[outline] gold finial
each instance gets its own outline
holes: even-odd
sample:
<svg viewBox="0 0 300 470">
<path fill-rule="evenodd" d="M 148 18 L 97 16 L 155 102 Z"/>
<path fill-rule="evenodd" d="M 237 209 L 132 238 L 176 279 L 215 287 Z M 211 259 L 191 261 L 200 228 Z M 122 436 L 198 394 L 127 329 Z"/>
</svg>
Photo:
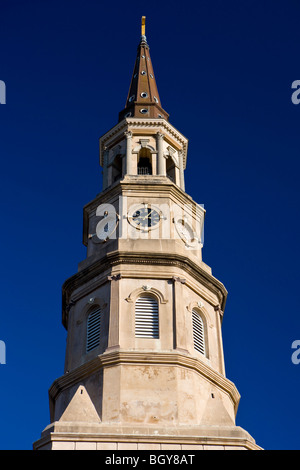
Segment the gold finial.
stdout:
<svg viewBox="0 0 300 470">
<path fill-rule="evenodd" d="M 141 35 L 144 36 L 145 36 L 145 28 L 146 16 L 142 16 L 141 23 Z"/>
</svg>

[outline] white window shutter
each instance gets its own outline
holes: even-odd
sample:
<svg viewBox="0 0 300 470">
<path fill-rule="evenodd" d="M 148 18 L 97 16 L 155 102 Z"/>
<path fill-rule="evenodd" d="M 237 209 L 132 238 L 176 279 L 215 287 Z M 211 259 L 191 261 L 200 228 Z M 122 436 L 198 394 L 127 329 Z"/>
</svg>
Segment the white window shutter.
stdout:
<svg viewBox="0 0 300 470">
<path fill-rule="evenodd" d="M 193 338 L 194 342 L 194 349 L 204 355 L 205 355 L 205 345 L 204 326 L 203 321 L 201 317 L 197 312 L 193 310 L 192 313 Z"/>
<path fill-rule="evenodd" d="M 100 341 L 101 325 L 101 310 L 102 309 L 98 308 L 94 310 L 88 315 L 87 326 L 87 332 L 86 351 L 88 352 L 95 348 L 99 345 Z"/>
<path fill-rule="evenodd" d="M 153 297 L 149 296 L 141 296 L 136 300 L 135 309 L 135 336 L 141 338 L 159 338 L 159 329 L 158 306 L 158 302 Z"/>
</svg>

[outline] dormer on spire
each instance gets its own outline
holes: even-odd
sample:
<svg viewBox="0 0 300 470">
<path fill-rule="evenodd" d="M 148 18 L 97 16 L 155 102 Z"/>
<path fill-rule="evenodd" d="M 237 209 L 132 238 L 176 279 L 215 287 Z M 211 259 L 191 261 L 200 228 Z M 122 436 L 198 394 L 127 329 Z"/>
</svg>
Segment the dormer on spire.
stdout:
<svg viewBox="0 0 300 470">
<path fill-rule="evenodd" d="M 143 15 L 141 22 L 141 39 L 137 50 L 137 54 L 130 86 L 125 107 L 119 114 L 119 122 L 127 117 L 144 118 L 155 118 L 168 120 L 169 116 L 167 112 L 162 108 L 159 96 L 155 78 L 148 45 L 145 33 L 145 23 L 146 17 Z"/>
</svg>

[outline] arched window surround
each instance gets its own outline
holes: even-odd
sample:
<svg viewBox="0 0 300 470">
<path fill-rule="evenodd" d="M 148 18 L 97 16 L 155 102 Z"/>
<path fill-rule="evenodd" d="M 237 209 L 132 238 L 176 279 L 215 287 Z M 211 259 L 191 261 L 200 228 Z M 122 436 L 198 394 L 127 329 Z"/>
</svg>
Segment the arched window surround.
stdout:
<svg viewBox="0 0 300 470">
<path fill-rule="evenodd" d="M 159 303 L 164 304 L 168 302 L 168 301 L 159 290 L 153 287 L 148 285 L 144 285 L 144 286 L 136 288 L 137 289 L 133 290 L 125 300 L 130 303 L 134 303 L 136 301 L 137 297 L 145 293 L 147 293 L 151 294 L 156 297 L 157 297 Z"/>
<path fill-rule="evenodd" d="M 137 340 L 144 340 L 144 339 L 148 340 L 149 338 L 136 337 L 135 335 L 136 329 L 136 324 L 135 320 L 136 314 L 136 310 L 135 308 L 137 299 L 141 297 L 151 297 L 156 300 L 158 308 L 158 329 L 159 333 L 157 338 L 151 338 L 151 340 L 156 340 L 161 339 L 161 335 L 160 328 L 161 324 L 160 315 L 160 305 L 165 304 L 169 301 L 165 299 L 163 295 L 159 290 L 148 285 L 144 285 L 133 290 L 125 300 L 132 305 L 133 309 L 132 310 L 133 326 L 132 324 L 133 329 L 133 333 L 136 339 Z"/>
</svg>

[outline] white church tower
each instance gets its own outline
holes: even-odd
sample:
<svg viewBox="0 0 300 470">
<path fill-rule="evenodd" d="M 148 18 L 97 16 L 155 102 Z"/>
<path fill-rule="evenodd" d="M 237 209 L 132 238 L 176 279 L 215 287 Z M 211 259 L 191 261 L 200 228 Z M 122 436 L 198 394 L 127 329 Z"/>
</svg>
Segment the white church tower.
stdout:
<svg viewBox="0 0 300 470">
<path fill-rule="evenodd" d="M 64 375 L 56 379 L 49 390 L 50 408 L 50 422 L 34 445 L 34 449 L 154 450 L 259 449 L 254 440 L 245 430 L 234 424 L 240 396 L 235 386 L 225 375 L 224 359 L 221 329 L 227 294 L 224 285 L 212 275 L 211 268 L 202 261 L 202 234 L 205 211 L 185 192 L 184 173 L 187 162 L 188 141 L 169 121 L 169 114 L 162 108 L 145 33 L 145 17 L 143 17 L 141 36 L 125 108 L 119 114 L 119 122 L 100 138 L 100 164 L 103 169 L 103 191 L 84 207 L 83 242 L 87 248 L 87 258 L 79 264 L 78 271 L 63 284 L 63 325 L 68 331 Z"/>
</svg>

